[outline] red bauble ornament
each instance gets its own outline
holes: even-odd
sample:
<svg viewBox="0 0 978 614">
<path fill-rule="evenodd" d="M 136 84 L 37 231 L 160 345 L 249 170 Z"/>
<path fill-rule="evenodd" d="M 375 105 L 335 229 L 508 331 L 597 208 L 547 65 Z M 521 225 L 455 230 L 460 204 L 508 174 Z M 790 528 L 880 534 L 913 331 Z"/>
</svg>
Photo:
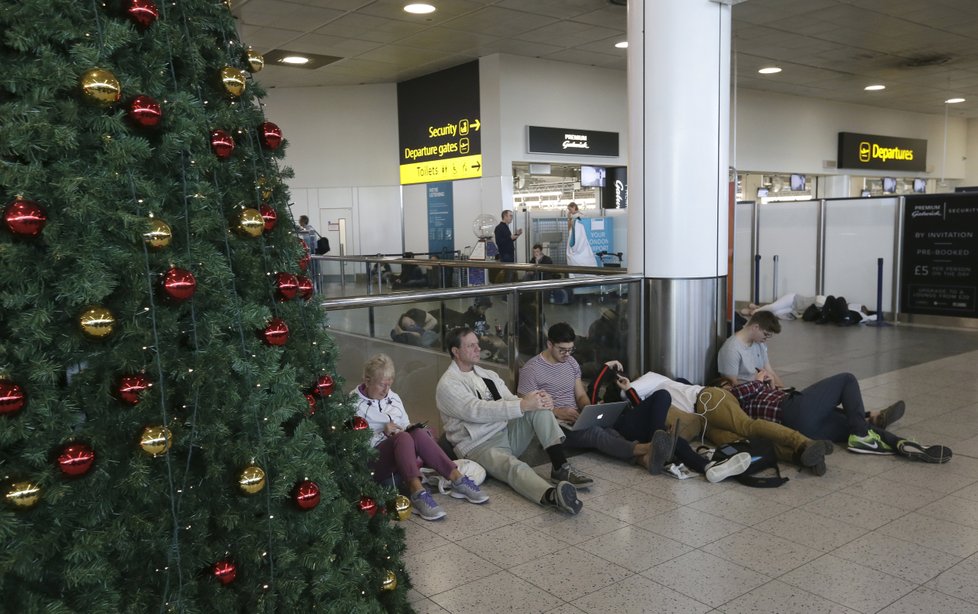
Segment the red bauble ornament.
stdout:
<svg viewBox="0 0 978 614">
<path fill-rule="evenodd" d="M 302 510 L 310 510 L 316 507 L 320 501 L 320 490 L 318 486 L 315 482 L 308 480 L 303 480 L 297 484 L 293 491 L 293 499 L 298 507 Z"/>
<path fill-rule="evenodd" d="M 264 232 L 267 233 L 273 230 L 277 223 L 277 214 L 274 208 L 267 204 L 264 203 L 260 205 L 259 210 L 261 216 L 264 221 Z"/>
<path fill-rule="evenodd" d="M 212 149 L 217 157 L 222 159 L 227 158 L 231 155 L 235 147 L 235 143 L 233 137 L 226 131 L 219 129 L 211 130 L 210 137 L 210 141 Z"/>
<path fill-rule="evenodd" d="M 158 8 L 152 0 L 127 0 L 124 5 L 125 12 L 129 18 L 141 28 L 147 28 L 155 22 L 159 16 Z"/>
<path fill-rule="evenodd" d="M 141 400 L 142 393 L 152 387 L 152 383 L 144 374 L 136 374 L 122 377 L 116 390 L 118 399 L 129 405 L 137 405 Z"/>
<path fill-rule="evenodd" d="M 360 500 L 358 506 L 361 511 L 366 513 L 370 518 L 374 517 L 376 513 L 378 508 L 377 504 L 374 500 L 369 497 L 363 496 Z"/>
<path fill-rule="evenodd" d="M 331 375 L 326 374 L 318 378 L 315 390 L 314 392 L 321 398 L 329 397 L 333 392 L 335 387 L 335 383 Z"/>
<path fill-rule="evenodd" d="M 268 345 L 275 346 L 282 346 L 288 341 L 289 331 L 287 324 L 280 318 L 273 318 L 262 332 L 262 338 Z"/>
<path fill-rule="evenodd" d="M 270 150 L 275 150 L 280 146 L 282 139 L 282 131 L 277 125 L 271 122 L 264 122 L 258 127 L 259 139 L 263 147 Z"/>
<path fill-rule="evenodd" d="M 296 297 L 299 289 L 298 285 L 298 281 L 295 275 L 285 272 L 280 272 L 276 274 L 276 291 L 280 300 L 290 300 Z"/>
<path fill-rule="evenodd" d="M 365 430 L 369 428 L 369 424 L 363 417 L 359 416 L 354 416 L 349 423 L 349 428 L 355 431 Z"/>
<path fill-rule="evenodd" d="M 311 299 L 314 293 L 314 287 L 311 279 L 305 276 L 297 276 L 298 292 L 299 296 L 304 300 L 308 300 Z"/>
<path fill-rule="evenodd" d="M 317 407 L 317 399 L 313 394 L 309 393 L 305 393 L 304 396 L 306 398 L 309 408 L 309 415 L 314 415 Z"/>
<path fill-rule="evenodd" d="M 237 568 L 234 562 L 227 560 L 223 560 L 214 564 L 212 568 L 212 575 L 223 585 L 227 585 L 233 582 L 236 578 Z"/>
<path fill-rule="evenodd" d="M 153 128 L 159 125 L 162 117 L 162 110 L 160 104 L 154 99 L 148 96 L 140 95 L 134 98 L 128 105 L 127 115 L 132 122 L 141 127 L 146 128 Z"/>
<path fill-rule="evenodd" d="M 47 218 L 44 208 L 36 202 L 18 197 L 4 209 L 4 222 L 9 231 L 17 235 L 25 237 L 35 237 L 39 235 L 45 226 Z"/>
<path fill-rule="evenodd" d="M 65 445 L 57 458 L 57 463 L 60 470 L 64 475 L 73 477 L 83 475 L 89 471 L 95 459 L 95 454 L 92 448 L 85 444 L 74 443 Z"/>
<path fill-rule="evenodd" d="M 166 297 L 173 302 L 181 302 L 190 298 L 194 295 L 196 288 L 196 280 L 192 273 L 186 270 L 174 267 L 168 270 L 163 276 L 161 284 L 162 290 Z"/>
<path fill-rule="evenodd" d="M 0 414 L 12 414 L 21 410 L 26 405 L 26 395 L 23 389 L 17 384 L 13 382 L 5 380 L 0 380 Z"/>
</svg>

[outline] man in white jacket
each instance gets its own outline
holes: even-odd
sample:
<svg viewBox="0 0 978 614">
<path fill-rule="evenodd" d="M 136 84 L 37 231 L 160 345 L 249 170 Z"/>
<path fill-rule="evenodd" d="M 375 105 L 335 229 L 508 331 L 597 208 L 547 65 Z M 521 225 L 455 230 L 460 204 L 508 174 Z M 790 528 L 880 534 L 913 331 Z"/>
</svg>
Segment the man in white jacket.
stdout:
<svg viewBox="0 0 978 614">
<path fill-rule="evenodd" d="M 479 340 L 471 329 L 464 327 L 450 331 L 447 339 L 449 352 L 453 360 L 436 387 L 436 402 L 444 424 L 446 437 L 453 445 L 457 456 L 471 459 L 482 465 L 490 475 L 508 484 L 524 497 L 538 504 L 552 506 L 570 514 L 577 514 L 583 505 L 577 496 L 577 487 L 587 487 L 594 481 L 574 471 L 567 461 L 562 445 L 564 435 L 552 413 L 553 399 L 543 391 L 533 391 L 520 398 L 512 393 L 498 375 L 477 365 L 480 358 Z M 554 464 L 551 476 L 553 486 L 517 457 L 526 450 L 535 435 Z"/>
</svg>

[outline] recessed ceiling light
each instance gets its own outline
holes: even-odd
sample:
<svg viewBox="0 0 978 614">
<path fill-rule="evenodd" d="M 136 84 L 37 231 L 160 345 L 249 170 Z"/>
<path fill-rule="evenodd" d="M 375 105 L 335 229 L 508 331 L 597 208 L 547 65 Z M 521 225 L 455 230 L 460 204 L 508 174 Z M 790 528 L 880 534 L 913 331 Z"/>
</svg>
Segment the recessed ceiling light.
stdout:
<svg viewBox="0 0 978 614">
<path fill-rule="evenodd" d="M 887 87 L 886 86 L 881 84 L 872 84 L 874 85 L 869 85 L 864 88 L 864 90 L 869 91 L 876 91 L 883 90 Z"/>
<path fill-rule="evenodd" d="M 428 14 L 433 12 L 437 9 L 433 5 L 424 3 L 412 3 L 404 6 L 404 11 L 412 14 Z"/>
<path fill-rule="evenodd" d="M 307 70 L 314 70 L 326 65 L 342 60 L 341 57 L 291 51 L 282 49 L 274 49 L 263 54 L 266 67 L 273 66 L 293 68 Z"/>
<path fill-rule="evenodd" d="M 963 102 L 967 99 L 958 97 L 959 98 L 952 98 L 945 100 L 946 105 L 947 104 L 955 104 Z"/>
<path fill-rule="evenodd" d="M 772 66 L 770 67 L 765 67 L 758 70 L 758 73 L 763 74 L 774 74 L 782 72 L 782 70 L 780 67 Z"/>
<path fill-rule="evenodd" d="M 294 55 L 290 55 L 284 57 L 279 60 L 282 63 L 293 65 L 303 65 L 309 63 L 310 59 L 306 57 L 302 56 Z"/>
<path fill-rule="evenodd" d="M 614 45 L 616 48 L 623 49 L 628 48 L 628 42 L 626 41 L 623 41 L 619 42 Z"/>
</svg>

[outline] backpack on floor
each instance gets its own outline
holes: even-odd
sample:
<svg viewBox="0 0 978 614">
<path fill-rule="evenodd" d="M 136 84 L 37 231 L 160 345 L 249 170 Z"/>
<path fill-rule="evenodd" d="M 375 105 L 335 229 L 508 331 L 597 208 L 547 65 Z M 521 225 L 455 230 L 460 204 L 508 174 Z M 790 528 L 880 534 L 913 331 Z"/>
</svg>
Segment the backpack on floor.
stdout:
<svg viewBox="0 0 978 614">
<path fill-rule="evenodd" d="M 718 461 L 728 458 L 745 451 L 751 455 L 751 465 L 741 474 L 732 477 L 745 486 L 760 488 L 769 488 L 780 487 L 790 479 L 781 475 L 773 443 L 768 440 L 759 438 L 752 440 L 743 439 L 719 446 L 715 450 L 711 460 Z"/>
</svg>

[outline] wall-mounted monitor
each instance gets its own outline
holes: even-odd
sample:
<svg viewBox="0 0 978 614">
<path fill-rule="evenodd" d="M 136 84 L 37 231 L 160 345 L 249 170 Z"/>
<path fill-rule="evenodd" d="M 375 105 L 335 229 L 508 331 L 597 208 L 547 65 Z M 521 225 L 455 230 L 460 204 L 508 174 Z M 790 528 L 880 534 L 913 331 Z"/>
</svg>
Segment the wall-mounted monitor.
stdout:
<svg viewBox="0 0 978 614">
<path fill-rule="evenodd" d="M 606 170 L 604 167 L 590 166 L 581 165 L 581 187 L 604 187 L 606 180 Z"/>
<path fill-rule="evenodd" d="M 884 194 L 896 194 L 896 178 L 890 177 L 882 177 L 882 190 Z"/>
<path fill-rule="evenodd" d="M 805 175 L 797 174 L 792 174 L 790 177 L 790 189 L 797 192 L 806 190 L 806 179 Z"/>
<path fill-rule="evenodd" d="M 922 178 L 915 178 L 913 181 L 913 193 L 926 193 L 926 179 Z"/>
<path fill-rule="evenodd" d="M 765 198 L 769 196 L 769 187 L 757 187 L 756 199 Z"/>
</svg>

